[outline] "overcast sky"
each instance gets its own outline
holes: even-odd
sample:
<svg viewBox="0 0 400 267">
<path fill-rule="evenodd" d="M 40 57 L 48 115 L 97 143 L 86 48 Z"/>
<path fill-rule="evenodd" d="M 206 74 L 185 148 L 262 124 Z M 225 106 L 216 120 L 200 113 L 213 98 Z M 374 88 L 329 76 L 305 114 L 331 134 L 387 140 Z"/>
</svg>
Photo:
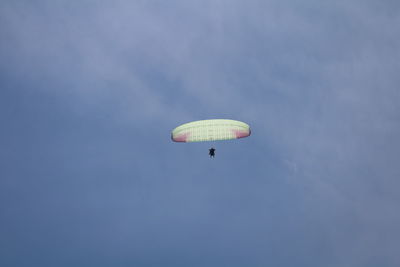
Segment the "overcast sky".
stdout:
<svg viewBox="0 0 400 267">
<path fill-rule="evenodd" d="M 276 266 L 332 267 L 339 266 L 400 266 L 400 164 L 399 160 L 400 140 L 400 2 L 396 0 L 286 0 L 222 0 L 44 1 L 3 1 L 0 6 L 0 266 L 9 266 Z M 214 143 L 174 144 L 170 139 L 170 131 L 180 124 L 194 120 L 214 118 L 236 119 L 249 123 L 253 135 L 244 139 Z M 216 146 L 216 157 L 211 159 L 207 156 L 209 146 Z"/>
</svg>

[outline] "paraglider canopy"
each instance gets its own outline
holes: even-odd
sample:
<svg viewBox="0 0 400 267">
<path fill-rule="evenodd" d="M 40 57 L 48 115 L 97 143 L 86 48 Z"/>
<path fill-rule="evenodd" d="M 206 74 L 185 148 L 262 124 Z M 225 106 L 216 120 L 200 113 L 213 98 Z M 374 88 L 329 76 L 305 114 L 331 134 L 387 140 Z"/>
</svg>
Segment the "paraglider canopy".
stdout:
<svg viewBox="0 0 400 267">
<path fill-rule="evenodd" d="M 251 131 L 249 125 L 243 122 L 234 120 L 218 119 L 213 119 L 209 120 L 203 120 L 195 121 L 183 124 L 177 127 L 173 130 L 171 135 L 171 139 L 176 142 L 191 142 L 210 141 L 225 140 L 242 138 L 247 137 L 251 134 Z"/>
</svg>

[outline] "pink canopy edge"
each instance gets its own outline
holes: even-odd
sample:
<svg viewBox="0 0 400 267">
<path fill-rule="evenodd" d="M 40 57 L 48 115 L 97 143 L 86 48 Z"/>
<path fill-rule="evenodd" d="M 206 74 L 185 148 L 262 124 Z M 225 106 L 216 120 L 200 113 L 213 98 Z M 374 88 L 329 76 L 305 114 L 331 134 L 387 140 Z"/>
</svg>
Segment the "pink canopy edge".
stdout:
<svg viewBox="0 0 400 267">
<path fill-rule="evenodd" d="M 236 138 L 242 138 L 247 137 L 251 135 L 251 130 L 248 131 L 238 130 L 235 129 L 231 131 L 234 133 L 234 134 Z"/>
<path fill-rule="evenodd" d="M 179 135 L 175 137 L 174 138 L 171 134 L 171 139 L 175 142 L 187 142 L 188 138 L 189 138 L 190 134 L 189 132 L 185 133 Z"/>
</svg>

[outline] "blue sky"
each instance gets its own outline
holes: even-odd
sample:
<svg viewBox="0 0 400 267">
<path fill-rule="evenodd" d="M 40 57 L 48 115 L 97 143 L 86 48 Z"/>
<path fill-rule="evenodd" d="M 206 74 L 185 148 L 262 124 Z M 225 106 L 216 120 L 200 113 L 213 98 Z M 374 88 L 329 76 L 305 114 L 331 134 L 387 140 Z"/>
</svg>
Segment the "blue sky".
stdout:
<svg viewBox="0 0 400 267">
<path fill-rule="evenodd" d="M 0 266 L 399 266 L 400 215 L 398 211 L 400 166 L 398 160 L 400 125 L 400 37 L 400 3 L 396 1 L 328 1 L 306 0 L 237 1 L 219 0 L 189 1 L 1 1 L 0 9 Z M 181 123 L 207 118 L 225 118 L 246 121 L 252 128 L 252 136 L 245 139 L 215 143 L 180 144 L 171 142 L 170 131 Z M 207 153 L 211 144 L 217 148 L 216 159 L 209 159 Z"/>
</svg>

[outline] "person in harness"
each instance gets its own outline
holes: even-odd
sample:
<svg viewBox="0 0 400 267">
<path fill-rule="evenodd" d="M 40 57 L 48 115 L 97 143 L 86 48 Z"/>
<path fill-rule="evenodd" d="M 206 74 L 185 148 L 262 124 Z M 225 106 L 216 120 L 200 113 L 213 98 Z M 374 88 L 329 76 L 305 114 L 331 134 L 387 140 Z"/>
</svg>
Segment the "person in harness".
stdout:
<svg viewBox="0 0 400 267">
<path fill-rule="evenodd" d="M 212 148 L 209 149 L 209 154 L 210 158 L 214 158 L 215 156 L 215 151 L 216 149 L 212 147 Z"/>
</svg>

